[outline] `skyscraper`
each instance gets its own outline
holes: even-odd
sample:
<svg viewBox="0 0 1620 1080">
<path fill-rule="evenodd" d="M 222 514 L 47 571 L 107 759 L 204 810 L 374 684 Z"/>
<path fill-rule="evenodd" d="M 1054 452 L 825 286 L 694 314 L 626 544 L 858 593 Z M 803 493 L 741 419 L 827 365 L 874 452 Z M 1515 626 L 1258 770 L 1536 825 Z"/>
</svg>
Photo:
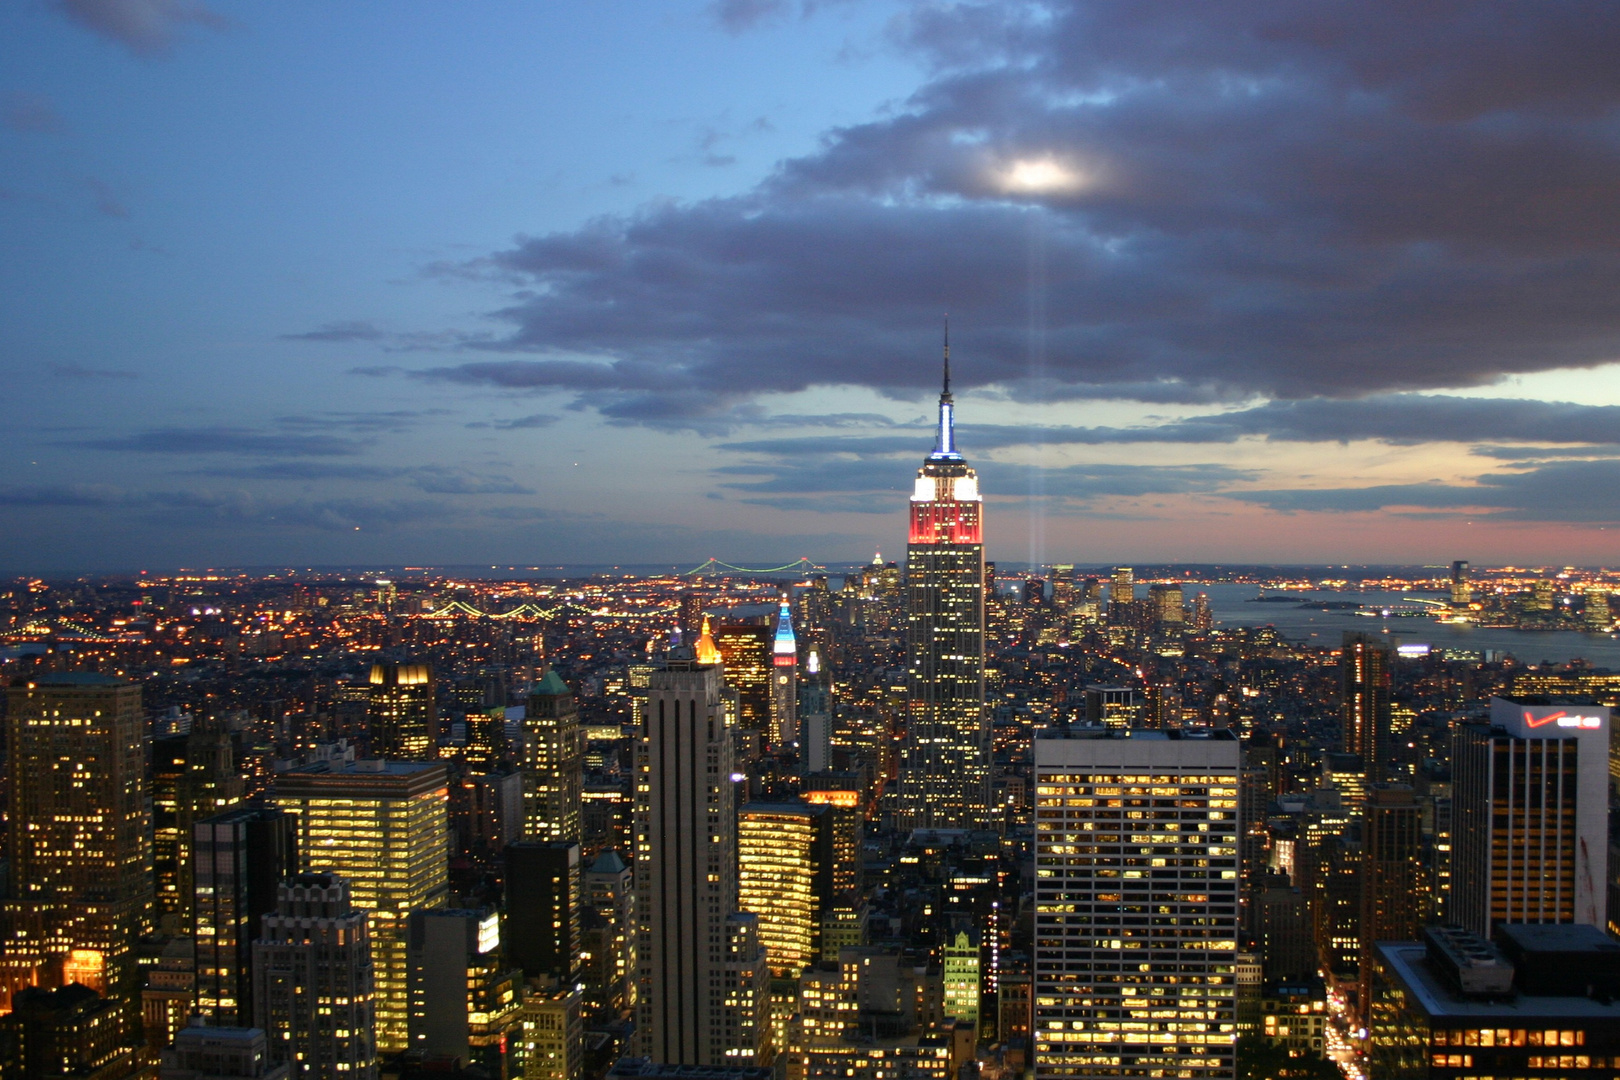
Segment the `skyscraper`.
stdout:
<svg viewBox="0 0 1620 1080">
<path fill-rule="evenodd" d="M 1034 1070 L 1036 1080 L 1163 1075 L 1217 1080 L 1234 1076 L 1236 938 L 1238 929 L 1239 743 L 1225 730 L 1194 738 L 1183 732 L 1137 730 L 1100 739 L 1036 739 Z"/>
<path fill-rule="evenodd" d="M 793 629 L 791 606 L 785 596 L 781 601 L 773 645 L 772 698 L 773 742 L 778 746 L 789 745 L 798 740 L 797 709 L 797 644 Z"/>
<path fill-rule="evenodd" d="M 1361 946 L 1359 1005 L 1364 1011 L 1371 998 L 1372 947 L 1378 941 L 1416 941 L 1422 925 L 1421 866 L 1422 842 L 1421 809 L 1408 785 L 1378 784 L 1369 793 L 1363 828 L 1361 891 L 1359 930 Z"/>
<path fill-rule="evenodd" d="M 1465 560 L 1457 560 L 1452 563 L 1449 599 L 1453 608 L 1466 608 L 1472 601 L 1472 585 L 1469 578 L 1470 564 Z"/>
<path fill-rule="evenodd" d="M 770 742 L 775 733 L 773 718 L 775 662 L 773 629 L 759 622 L 722 622 L 712 633 L 712 639 L 724 668 L 725 683 L 737 694 L 738 726 L 746 731 L 757 732 L 759 739 Z"/>
<path fill-rule="evenodd" d="M 1343 752 L 1355 755 L 1362 760 L 1367 783 L 1377 783 L 1384 779 L 1391 719 L 1391 698 L 1390 645 L 1383 636 L 1359 632 L 1344 632 L 1340 664 L 1341 714 L 1341 736 Z"/>
<path fill-rule="evenodd" d="M 374 968 L 366 912 L 354 908 L 347 882 L 333 874 L 301 874 L 278 886 L 275 912 L 264 916 L 261 937 L 253 946 L 254 1024 L 269 1033 L 271 1059 L 291 1066 L 294 1080 L 372 1080 L 376 1075 Z"/>
<path fill-rule="evenodd" d="M 575 698 L 554 670 L 548 672 L 530 695 L 523 720 L 524 740 L 522 772 L 526 839 L 541 841 L 579 841 L 584 748 Z"/>
<path fill-rule="evenodd" d="M 426 664 L 403 664 L 379 663 L 372 666 L 369 674 L 368 723 L 373 757 L 406 760 L 426 760 L 434 757 L 437 732 L 437 718 L 434 682 L 431 667 Z"/>
<path fill-rule="evenodd" d="M 1548 697 L 1492 698 L 1490 723 L 1464 725 L 1454 735 L 1452 758 L 1453 790 L 1452 898 L 1447 916 L 1485 938 L 1501 923 L 1582 923 L 1604 928 L 1607 872 L 1607 766 L 1611 716 L 1608 707 Z"/>
<path fill-rule="evenodd" d="M 253 807 L 230 810 L 196 822 L 192 828 L 193 877 L 196 936 L 196 1012 L 214 1026 L 251 1026 L 253 1019 L 251 961 L 253 942 L 260 936 L 262 916 L 275 909 L 280 881 L 297 870 L 294 820 L 281 809 Z"/>
<path fill-rule="evenodd" d="M 506 965 L 500 949 L 499 916 L 493 909 L 442 909 L 412 911 L 408 917 L 409 1027 L 411 1048 L 435 1056 L 447 1057 L 484 1067 L 493 1076 L 503 1075 L 507 1028 L 513 1024 L 522 996 L 522 974 Z"/>
<path fill-rule="evenodd" d="M 936 446 L 918 472 L 910 502 L 910 525 L 906 573 L 907 621 L 907 732 L 899 783 L 898 824 L 910 828 L 986 828 L 990 825 L 989 732 L 984 703 L 985 572 L 981 502 L 976 473 L 956 450 L 947 339 Z"/>
<path fill-rule="evenodd" d="M 821 914 L 833 899 L 834 841 L 831 806 L 760 802 L 744 805 L 738 812 L 739 892 L 741 908 L 758 916 L 759 933 L 773 976 L 797 978 L 804 968 L 816 962 Z"/>
<path fill-rule="evenodd" d="M 582 871 L 580 846 L 569 841 L 528 841 L 507 846 L 504 852 L 505 890 L 503 941 L 508 959 L 528 977 L 546 984 L 571 985 L 580 978 L 581 955 Z"/>
<path fill-rule="evenodd" d="M 376 1035 L 379 1052 L 390 1053 L 408 1049 L 408 992 L 405 921 L 412 910 L 443 906 L 448 893 L 447 771 L 442 763 L 363 760 L 332 770 L 326 765 L 279 774 L 274 791 L 275 803 L 296 816 L 299 860 L 306 871 L 326 871 L 344 877 L 355 905 L 368 912 L 376 994 Z"/>
<path fill-rule="evenodd" d="M 650 679 L 647 715 L 636 745 L 634 825 L 638 971 L 637 1036 L 639 1055 L 670 1065 L 763 1064 L 762 1039 L 767 1035 L 768 971 L 754 916 L 739 912 L 733 735 L 724 712 L 722 668 L 698 662 L 690 649 L 677 646 Z"/>
<path fill-rule="evenodd" d="M 828 771 L 832 768 L 831 741 L 834 710 L 830 689 L 830 679 L 824 671 L 819 647 L 812 642 L 807 654 L 804 679 L 799 683 L 797 713 L 799 723 L 800 761 L 803 773 L 810 774 Z"/>
<path fill-rule="evenodd" d="M 140 685 L 106 675 L 81 672 L 45 675 L 7 690 L 11 900 L 5 903 L 13 934 L 0 950 L 8 965 L 31 967 L 53 957 L 67 957 L 79 979 L 128 1009 L 139 1000 L 139 978 L 133 952 L 135 941 L 150 929 L 153 888 L 153 868 Z"/>
</svg>

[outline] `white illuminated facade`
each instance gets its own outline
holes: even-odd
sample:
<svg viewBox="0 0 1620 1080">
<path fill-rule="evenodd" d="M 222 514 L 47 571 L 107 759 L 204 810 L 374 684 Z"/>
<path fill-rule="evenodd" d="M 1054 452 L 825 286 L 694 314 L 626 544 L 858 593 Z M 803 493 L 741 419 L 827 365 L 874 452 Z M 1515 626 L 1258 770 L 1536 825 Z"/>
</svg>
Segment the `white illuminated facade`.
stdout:
<svg viewBox="0 0 1620 1080">
<path fill-rule="evenodd" d="M 1033 1033 L 1036 1080 L 1157 1076 L 1228 1080 L 1235 1068 L 1240 746 L 1228 731 L 1190 738 L 1184 732 L 1136 730 L 1106 738 L 1036 740 L 1036 902 Z"/>
</svg>

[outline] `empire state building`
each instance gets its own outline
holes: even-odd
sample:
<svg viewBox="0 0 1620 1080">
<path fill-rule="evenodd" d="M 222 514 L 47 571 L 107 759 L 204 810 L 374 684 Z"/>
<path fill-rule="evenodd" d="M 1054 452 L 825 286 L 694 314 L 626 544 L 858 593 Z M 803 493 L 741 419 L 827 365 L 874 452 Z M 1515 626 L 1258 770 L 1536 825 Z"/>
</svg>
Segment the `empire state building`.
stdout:
<svg viewBox="0 0 1620 1080">
<path fill-rule="evenodd" d="M 982 501 L 975 472 L 956 449 L 947 337 L 936 446 L 918 472 L 910 502 L 910 524 L 906 571 L 908 671 L 907 732 L 900 776 L 897 824 L 903 828 L 980 829 L 990 827 L 989 732 L 985 711 L 984 637 L 985 631 Z"/>
</svg>

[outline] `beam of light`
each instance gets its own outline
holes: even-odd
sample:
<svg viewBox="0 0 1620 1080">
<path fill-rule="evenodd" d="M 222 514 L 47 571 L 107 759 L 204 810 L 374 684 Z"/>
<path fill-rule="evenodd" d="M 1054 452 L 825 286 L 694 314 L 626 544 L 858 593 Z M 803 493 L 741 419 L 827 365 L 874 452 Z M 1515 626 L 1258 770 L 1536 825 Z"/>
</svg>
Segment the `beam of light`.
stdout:
<svg viewBox="0 0 1620 1080">
<path fill-rule="evenodd" d="M 1075 192 L 1085 188 L 1090 178 L 1078 170 L 1051 157 L 1016 160 L 999 173 L 997 179 L 1002 190 L 1009 193 L 1024 194 L 1041 194 Z"/>
</svg>

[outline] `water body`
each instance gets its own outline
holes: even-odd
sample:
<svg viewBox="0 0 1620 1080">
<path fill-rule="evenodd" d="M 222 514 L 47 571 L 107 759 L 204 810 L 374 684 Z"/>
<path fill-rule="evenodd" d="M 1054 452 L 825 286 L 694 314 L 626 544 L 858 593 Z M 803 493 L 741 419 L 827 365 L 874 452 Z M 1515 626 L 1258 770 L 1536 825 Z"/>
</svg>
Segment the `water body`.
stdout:
<svg viewBox="0 0 1620 1080">
<path fill-rule="evenodd" d="M 1255 586 L 1228 584 L 1200 585 L 1183 585 L 1188 600 L 1199 592 L 1208 594 L 1217 626 L 1274 626 L 1288 638 L 1316 645 L 1338 646 L 1344 631 L 1390 633 L 1399 644 L 1425 644 L 1434 649 L 1453 649 L 1510 654 L 1522 663 L 1533 665 L 1545 661 L 1560 663 L 1579 658 L 1601 667 L 1620 670 L 1620 640 L 1612 636 L 1568 631 L 1526 631 L 1444 623 L 1428 617 L 1371 617 L 1349 608 L 1327 610 L 1300 607 L 1294 602 L 1251 602 L 1258 594 Z M 1376 592 L 1290 592 L 1281 595 L 1303 602 L 1377 605 L 1396 613 L 1420 608 L 1416 596 L 1431 600 L 1441 598 L 1432 594 Z"/>
</svg>

